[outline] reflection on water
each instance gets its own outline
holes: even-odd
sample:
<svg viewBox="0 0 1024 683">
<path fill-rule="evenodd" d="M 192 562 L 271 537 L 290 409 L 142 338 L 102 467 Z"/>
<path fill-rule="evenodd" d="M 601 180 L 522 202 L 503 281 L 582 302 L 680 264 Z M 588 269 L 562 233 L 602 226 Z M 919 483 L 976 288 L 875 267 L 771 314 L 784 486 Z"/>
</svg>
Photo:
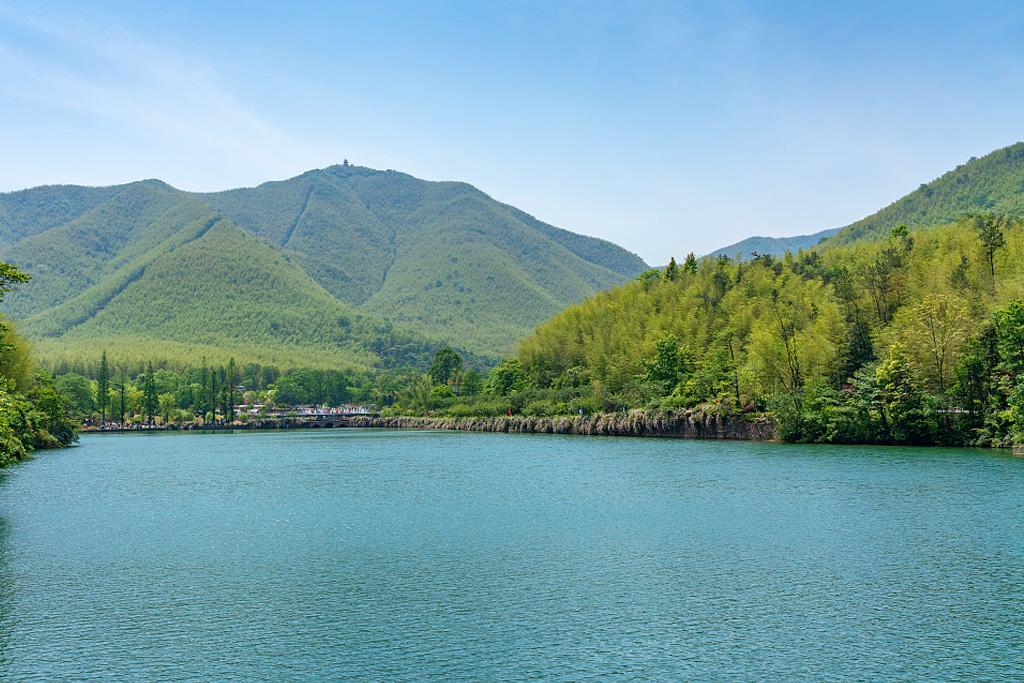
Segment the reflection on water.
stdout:
<svg viewBox="0 0 1024 683">
<path fill-rule="evenodd" d="M 1024 665 L 1024 461 L 980 451 L 812 447 L 649 439 L 366 431 L 221 435 L 100 435 L 84 437 L 79 448 L 45 454 L 0 476 L 0 680 L 308 680 L 681 679 L 1012 680 Z"/>
</svg>

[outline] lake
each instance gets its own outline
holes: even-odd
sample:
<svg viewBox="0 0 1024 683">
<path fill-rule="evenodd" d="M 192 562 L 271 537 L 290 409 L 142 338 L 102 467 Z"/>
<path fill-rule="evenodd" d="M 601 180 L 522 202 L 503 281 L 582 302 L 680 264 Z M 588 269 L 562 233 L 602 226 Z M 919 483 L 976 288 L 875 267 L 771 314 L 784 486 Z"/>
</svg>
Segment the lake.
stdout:
<svg viewBox="0 0 1024 683">
<path fill-rule="evenodd" d="M 809 446 L 657 439 L 354 430 L 308 430 L 276 433 L 84 435 L 78 447 L 47 453 L 0 473 L 0 680 L 496 680 L 1020 680 L 1024 667 L 1024 458 L 973 450 Z"/>
</svg>

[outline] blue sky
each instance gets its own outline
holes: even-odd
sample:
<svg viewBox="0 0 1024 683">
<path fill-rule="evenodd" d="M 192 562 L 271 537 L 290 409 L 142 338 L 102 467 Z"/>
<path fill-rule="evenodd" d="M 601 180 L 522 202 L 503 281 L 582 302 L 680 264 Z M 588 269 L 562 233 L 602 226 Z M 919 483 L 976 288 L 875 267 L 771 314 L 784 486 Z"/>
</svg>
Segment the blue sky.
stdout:
<svg viewBox="0 0 1024 683">
<path fill-rule="evenodd" d="M 136 2 L 62 3 L 30 8 L 0 2 L 0 191 L 51 183 L 108 184 L 155 176 L 183 189 L 208 190 L 255 184 L 348 160 L 365 166 L 399 169 L 427 179 L 461 179 L 554 225 L 616 241 L 655 264 L 690 251 L 702 253 L 753 234 L 789 235 L 839 226 L 872 212 L 965 160 L 1024 138 L 1024 2 L 835 3 L 826 2 L 334 3 L 168 3 L 161 9 Z"/>
</svg>

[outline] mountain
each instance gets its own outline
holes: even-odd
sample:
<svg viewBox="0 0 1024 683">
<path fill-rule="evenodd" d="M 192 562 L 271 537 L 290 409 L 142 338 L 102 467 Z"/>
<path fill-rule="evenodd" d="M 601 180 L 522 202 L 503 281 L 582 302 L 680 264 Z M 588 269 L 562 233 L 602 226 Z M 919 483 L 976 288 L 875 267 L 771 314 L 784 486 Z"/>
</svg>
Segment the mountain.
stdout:
<svg viewBox="0 0 1024 683">
<path fill-rule="evenodd" d="M 807 249 L 838 233 L 840 229 L 830 229 L 811 234 L 786 237 L 778 237 L 756 236 L 744 239 L 736 243 L 716 250 L 710 253 L 708 257 L 715 257 L 723 255 L 733 258 L 748 259 L 757 254 L 764 255 L 781 256 L 788 252 L 796 253 L 801 249 Z"/>
<path fill-rule="evenodd" d="M 48 186 L 0 195 L 0 257 L 33 274 L 33 280 L 5 300 L 6 313 L 24 321 L 22 328 L 50 356 L 92 353 L 102 346 L 130 353 L 181 356 L 236 354 L 287 364 L 367 366 L 419 362 L 444 342 L 482 358 L 496 358 L 509 351 L 517 338 L 550 315 L 598 290 L 624 282 L 647 268 L 639 258 L 608 242 L 560 230 L 496 200 L 466 183 L 425 181 L 402 173 L 344 165 L 310 171 L 289 180 L 215 193 L 189 193 L 153 179 L 111 187 Z"/>
<path fill-rule="evenodd" d="M 950 223 L 968 213 L 991 212 L 1018 217 L 1024 216 L 1024 142 L 1019 142 L 979 158 L 973 158 L 931 182 L 920 185 L 918 189 L 871 215 L 847 226 L 806 235 L 779 238 L 755 236 L 713 251 L 708 256 L 726 255 L 732 257 L 749 258 L 755 253 L 777 256 L 818 245 L 825 240 L 830 244 L 848 244 L 857 240 L 885 238 L 896 225 L 905 224 L 912 228 L 927 228 Z"/>
<path fill-rule="evenodd" d="M 1024 216 L 1024 142 L 1019 142 L 979 158 L 973 158 L 929 183 L 924 183 L 916 190 L 870 216 L 842 228 L 829 242 L 843 244 L 863 239 L 885 238 L 896 225 L 905 224 L 912 228 L 931 227 L 951 222 L 967 213 L 990 212 L 1018 217 Z"/>
</svg>

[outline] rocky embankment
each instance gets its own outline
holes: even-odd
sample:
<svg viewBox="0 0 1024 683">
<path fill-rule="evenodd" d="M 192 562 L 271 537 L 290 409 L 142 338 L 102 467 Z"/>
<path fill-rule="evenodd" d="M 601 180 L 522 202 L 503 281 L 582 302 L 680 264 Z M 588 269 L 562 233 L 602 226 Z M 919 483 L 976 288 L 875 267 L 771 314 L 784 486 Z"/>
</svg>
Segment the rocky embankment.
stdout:
<svg viewBox="0 0 1024 683">
<path fill-rule="evenodd" d="M 645 411 L 631 411 L 624 413 L 609 413 L 587 416 L 541 417 L 515 416 L 475 417 L 353 417 L 349 426 L 369 428 L 426 429 L 494 432 L 539 433 L 620 436 L 649 436 L 712 439 L 757 440 L 771 440 L 775 438 L 775 424 L 768 416 L 726 416 L 690 411 L 674 413 L 649 413 Z"/>
</svg>

